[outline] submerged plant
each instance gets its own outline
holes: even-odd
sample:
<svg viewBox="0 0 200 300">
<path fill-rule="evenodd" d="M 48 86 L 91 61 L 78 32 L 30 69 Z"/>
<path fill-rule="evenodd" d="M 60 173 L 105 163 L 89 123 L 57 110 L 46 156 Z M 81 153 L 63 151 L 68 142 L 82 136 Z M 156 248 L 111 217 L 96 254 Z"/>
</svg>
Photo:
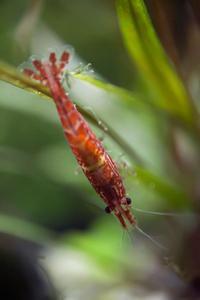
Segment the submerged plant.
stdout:
<svg viewBox="0 0 200 300">
<path fill-rule="evenodd" d="M 134 70 L 138 75 L 133 89 L 127 89 L 106 82 L 94 76 L 80 72 L 69 72 L 70 79 L 76 82 L 80 82 L 104 92 L 108 96 L 117 98 L 116 106 L 120 103 L 120 109 L 124 110 L 124 116 L 129 115 L 131 134 L 126 138 L 127 132 L 122 120 L 118 118 L 116 123 L 108 114 L 101 122 L 107 126 L 106 134 L 109 138 L 130 160 L 124 176 L 131 195 L 133 187 L 133 199 L 137 203 L 132 207 L 145 207 L 148 202 L 149 195 L 157 199 L 162 210 L 166 210 L 166 215 L 162 214 L 160 218 L 154 217 L 154 221 L 150 222 L 152 234 L 161 234 L 163 242 L 169 251 L 156 256 L 156 263 L 146 277 L 144 273 L 142 277 L 135 272 L 133 276 L 146 289 L 158 289 L 165 290 L 172 299 L 198 299 L 200 292 L 200 261 L 199 257 L 200 239 L 200 224 L 199 220 L 200 200 L 199 184 L 200 180 L 200 145 L 199 141 L 200 133 L 199 106 L 195 82 L 199 79 L 196 65 L 195 71 L 188 67 L 190 60 L 186 57 L 192 52 L 180 46 L 180 42 L 173 30 L 170 17 L 177 14 L 177 8 L 182 5 L 175 0 L 173 4 L 155 0 L 148 1 L 140 0 L 116 0 L 116 5 L 119 24 L 125 46 L 128 51 Z M 15 68 L 1 61 L 0 66 L 0 79 L 18 87 L 42 96 L 55 99 L 58 95 L 52 92 L 52 84 L 46 84 L 47 77 L 41 64 L 36 66 L 45 78 L 42 78 L 44 85 L 40 84 L 18 72 Z M 153 151 L 150 146 L 138 146 L 131 132 L 138 131 L 140 141 L 140 134 L 145 134 L 148 126 L 144 126 L 145 121 L 149 116 L 154 124 L 154 129 L 148 133 L 154 132 L 158 147 L 155 151 L 155 157 L 151 157 Z M 130 203 L 126 202 L 121 203 L 124 207 L 114 204 L 109 199 L 107 211 L 113 210 L 123 226 L 126 227 L 123 217 L 134 223 L 130 209 Z M 100 122 L 84 107 L 78 105 L 78 97 L 75 93 L 74 99 L 77 104 L 77 110 L 97 129 L 102 129 Z M 193 12 L 193 21 L 197 20 L 195 28 L 198 28 L 199 16 L 195 10 L 195 1 L 184 1 L 184 13 L 188 9 Z M 98 244 L 98 235 L 91 235 L 91 244 Z M 55 57 L 51 56 L 51 72 L 55 71 Z M 36 79 L 42 79 L 34 74 L 29 71 L 29 75 Z M 134 118 L 138 118 L 139 126 L 135 128 Z M 58 106 L 58 99 L 56 99 L 59 112 L 63 111 L 63 107 Z M 99 168 L 101 161 L 98 160 L 94 165 Z M 60 114 L 64 126 L 66 121 Z M 78 242 L 79 246 L 83 245 L 80 238 Z M 161 151 L 161 157 L 157 157 L 159 150 Z M 125 193 L 123 189 L 123 199 L 125 199 Z M 163 265 L 163 261 L 167 268 L 167 272 Z M 173 281 L 174 289 L 170 288 Z M 163 278 L 159 284 L 158 278 Z M 160 39 L 156 34 L 157 29 Z M 184 63 L 181 61 L 184 55 Z M 102 149 L 99 144 L 98 149 Z M 144 206 L 142 201 L 146 201 Z"/>
</svg>

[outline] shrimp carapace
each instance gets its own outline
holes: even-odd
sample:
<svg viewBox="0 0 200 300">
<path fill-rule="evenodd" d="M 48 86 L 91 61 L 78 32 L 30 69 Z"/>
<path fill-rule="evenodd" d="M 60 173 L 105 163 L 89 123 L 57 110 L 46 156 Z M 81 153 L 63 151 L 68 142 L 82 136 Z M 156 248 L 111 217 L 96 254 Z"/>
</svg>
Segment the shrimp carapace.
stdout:
<svg viewBox="0 0 200 300">
<path fill-rule="evenodd" d="M 77 109 L 65 91 L 62 85 L 62 80 L 65 73 L 65 68 L 69 60 L 70 55 L 65 50 L 58 61 L 54 52 L 50 53 L 49 58 L 43 61 L 39 60 L 33 60 L 32 63 L 36 70 L 25 69 L 24 73 L 30 77 L 40 82 L 44 85 L 48 87 L 54 100 L 63 128 L 65 137 L 71 149 L 84 173 L 94 188 L 106 204 L 106 212 L 109 213 L 113 212 L 124 228 L 128 228 L 128 222 L 131 226 L 136 224 L 136 220 L 131 211 L 131 202 L 130 198 L 126 197 L 126 193 L 124 185 L 117 166 L 111 157 L 106 151 L 102 143 L 96 136 L 86 121 Z"/>
</svg>

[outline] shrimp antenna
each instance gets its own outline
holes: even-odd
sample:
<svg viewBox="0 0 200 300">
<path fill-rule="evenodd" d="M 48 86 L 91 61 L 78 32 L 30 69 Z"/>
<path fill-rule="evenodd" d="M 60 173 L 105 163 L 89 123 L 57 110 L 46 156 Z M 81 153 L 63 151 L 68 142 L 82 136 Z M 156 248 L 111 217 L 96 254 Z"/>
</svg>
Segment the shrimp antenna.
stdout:
<svg viewBox="0 0 200 300">
<path fill-rule="evenodd" d="M 138 225 L 135 225 L 134 228 L 144 236 L 149 239 L 152 243 L 161 249 L 167 251 L 165 250 L 169 250 L 164 246 L 162 245 L 148 234 L 141 229 Z"/>
<path fill-rule="evenodd" d="M 139 208 L 133 207 L 133 211 L 134 209 L 135 211 L 147 214 L 153 215 L 168 216 L 178 216 L 182 215 L 189 216 L 192 214 L 190 213 L 179 213 L 167 212 L 151 211 L 147 211 Z"/>
</svg>

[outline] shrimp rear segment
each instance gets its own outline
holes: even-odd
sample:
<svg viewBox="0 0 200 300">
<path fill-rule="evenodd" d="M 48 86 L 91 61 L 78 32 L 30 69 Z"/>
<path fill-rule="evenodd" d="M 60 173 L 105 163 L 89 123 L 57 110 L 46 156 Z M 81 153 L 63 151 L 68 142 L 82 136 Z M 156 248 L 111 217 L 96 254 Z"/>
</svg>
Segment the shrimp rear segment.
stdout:
<svg viewBox="0 0 200 300">
<path fill-rule="evenodd" d="M 121 224 L 124 228 L 128 227 L 127 222 L 131 225 L 135 225 L 136 221 L 131 211 L 131 203 L 130 199 L 126 197 L 126 193 L 121 176 L 120 175 L 117 166 L 106 151 L 101 142 L 92 131 L 88 124 L 83 117 L 77 110 L 75 106 L 66 94 L 61 82 L 65 66 L 67 65 L 69 58 L 69 52 L 64 51 L 58 62 L 54 52 L 50 53 L 49 59 L 43 62 L 39 60 L 33 60 L 33 65 L 37 72 L 25 68 L 24 73 L 30 77 L 41 82 L 41 83 L 49 88 L 57 108 L 58 113 L 60 118 L 66 139 L 69 145 L 84 173 L 96 191 L 106 204 L 106 212 L 113 212 Z"/>
</svg>

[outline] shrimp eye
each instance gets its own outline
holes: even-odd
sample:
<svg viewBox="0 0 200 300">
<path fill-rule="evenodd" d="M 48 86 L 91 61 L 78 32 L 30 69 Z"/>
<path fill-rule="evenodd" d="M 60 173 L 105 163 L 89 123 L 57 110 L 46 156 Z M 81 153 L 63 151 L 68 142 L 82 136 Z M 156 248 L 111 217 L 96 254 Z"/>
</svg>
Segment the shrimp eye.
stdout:
<svg viewBox="0 0 200 300">
<path fill-rule="evenodd" d="M 128 205 L 130 205 L 132 201 L 129 197 L 126 197 L 126 201 Z"/>
<path fill-rule="evenodd" d="M 105 212 L 109 214 L 109 212 L 110 214 L 112 210 L 111 210 L 109 206 L 108 206 L 106 207 L 105 208 Z"/>
</svg>

